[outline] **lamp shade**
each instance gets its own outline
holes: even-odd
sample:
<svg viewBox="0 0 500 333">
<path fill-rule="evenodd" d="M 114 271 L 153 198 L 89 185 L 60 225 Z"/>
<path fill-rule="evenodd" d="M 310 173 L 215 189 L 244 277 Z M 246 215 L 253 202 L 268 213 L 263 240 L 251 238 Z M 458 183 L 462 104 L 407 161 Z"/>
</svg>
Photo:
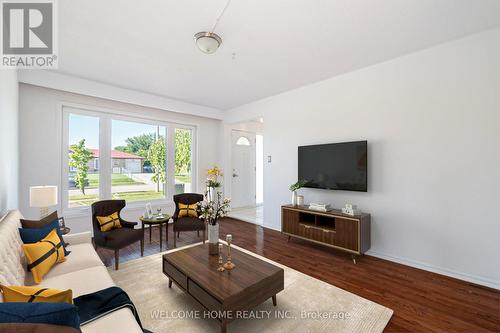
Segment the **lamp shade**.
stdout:
<svg viewBox="0 0 500 333">
<path fill-rule="evenodd" d="M 57 186 L 31 186 L 30 189 L 30 207 L 47 207 L 57 205 L 58 201 L 58 195 Z"/>
</svg>

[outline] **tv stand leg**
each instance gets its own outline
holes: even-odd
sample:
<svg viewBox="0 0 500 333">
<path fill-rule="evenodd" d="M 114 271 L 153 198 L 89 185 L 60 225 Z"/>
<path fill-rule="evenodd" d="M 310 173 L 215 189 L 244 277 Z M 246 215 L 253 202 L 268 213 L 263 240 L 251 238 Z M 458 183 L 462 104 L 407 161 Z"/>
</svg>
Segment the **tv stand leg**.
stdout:
<svg viewBox="0 0 500 333">
<path fill-rule="evenodd" d="M 352 255 L 351 257 L 354 264 L 357 264 L 356 260 L 357 258 L 357 256 L 353 254 Z"/>
</svg>

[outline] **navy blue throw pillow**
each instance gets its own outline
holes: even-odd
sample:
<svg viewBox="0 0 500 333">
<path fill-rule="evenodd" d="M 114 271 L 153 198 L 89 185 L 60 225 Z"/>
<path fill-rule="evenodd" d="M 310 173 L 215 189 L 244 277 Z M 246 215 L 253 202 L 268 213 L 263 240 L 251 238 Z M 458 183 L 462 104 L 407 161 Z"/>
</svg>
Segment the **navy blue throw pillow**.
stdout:
<svg viewBox="0 0 500 333">
<path fill-rule="evenodd" d="M 80 320 L 78 314 L 77 307 L 74 305 L 66 303 L 52 303 L 38 302 L 32 303 L 22 302 L 11 302 L 7 303 L 0 303 L 0 323 L 37 323 L 58 325 L 65 326 L 69 326 L 79 330 L 80 327 Z"/>
<path fill-rule="evenodd" d="M 44 238 L 54 229 L 56 229 L 58 235 L 62 243 L 64 248 L 65 256 L 68 256 L 71 252 L 66 249 L 66 244 L 63 239 L 58 220 L 54 220 L 54 221 L 40 228 L 34 229 L 19 228 L 20 235 L 23 243 L 28 244 L 36 243 Z"/>
</svg>

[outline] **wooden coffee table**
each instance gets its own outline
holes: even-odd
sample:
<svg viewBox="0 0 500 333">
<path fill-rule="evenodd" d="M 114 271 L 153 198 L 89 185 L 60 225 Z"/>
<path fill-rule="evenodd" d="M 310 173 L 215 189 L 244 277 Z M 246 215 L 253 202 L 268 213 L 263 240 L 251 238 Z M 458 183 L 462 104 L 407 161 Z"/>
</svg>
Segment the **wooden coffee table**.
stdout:
<svg viewBox="0 0 500 333">
<path fill-rule="evenodd" d="M 217 272 L 218 262 L 218 256 L 208 254 L 208 244 L 203 244 L 163 255 L 163 272 L 169 277 L 169 287 L 171 288 L 172 282 L 189 294 L 208 310 L 222 315 L 214 316 L 221 324 L 221 332 L 225 332 L 228 323 L 242 316 L 243 311 L 248 311 L 267 300 L 271 298 L 276 307 L 276 294 L 284 289 L 284 273 L 283 269 L 250 255 L 233 248 L 231 249 L 232 261 L 236 266 L 232 271 Z M 223 258 L 226 257 L 227 246 L 224 246 Z"/>
</svg>

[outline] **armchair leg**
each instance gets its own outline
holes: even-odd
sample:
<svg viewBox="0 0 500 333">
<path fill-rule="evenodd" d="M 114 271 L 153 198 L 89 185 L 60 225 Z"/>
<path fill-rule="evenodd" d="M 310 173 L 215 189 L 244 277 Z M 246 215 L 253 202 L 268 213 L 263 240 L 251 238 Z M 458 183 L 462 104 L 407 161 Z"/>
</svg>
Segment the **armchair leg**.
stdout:
<svg viewBox="0 0 500 333">
<path fill-rule="evenodd" d="M 205 230 L 204 228 L 202 232 L 203 240 L 203 244 L 205 244 L 206 234 L 205 235 Z"/>
<path fill-rule="evenodd" d="M 197 230 L 197 237 L 200 237 L 199 230 Z"/>
<path fill-rule="evenodd" d="M 181 237 L 180 236 L 180 232 L 177 233 L 177 238 Z"/>
<path fill-rule="evenodd" d="M 143 237 L 140 241 L 141 251 L 141 257 L 144 256 L 144 239 Z"/>
<path fill-rule="evenodd" d="M 173 241 L 174 239 L 174 248 L 176 248 L 176 239 L 177 239 L 175 234 L 175 230 L 174 232 L 174 236 L 173 234 L 174 237 Z"/>
<path fill-rule="evenodd" d="M 119 249 L 115 250 L 115 270 L 118 270 L 119 268 L 119 250 L 117 250 Z"/>
</svg>

